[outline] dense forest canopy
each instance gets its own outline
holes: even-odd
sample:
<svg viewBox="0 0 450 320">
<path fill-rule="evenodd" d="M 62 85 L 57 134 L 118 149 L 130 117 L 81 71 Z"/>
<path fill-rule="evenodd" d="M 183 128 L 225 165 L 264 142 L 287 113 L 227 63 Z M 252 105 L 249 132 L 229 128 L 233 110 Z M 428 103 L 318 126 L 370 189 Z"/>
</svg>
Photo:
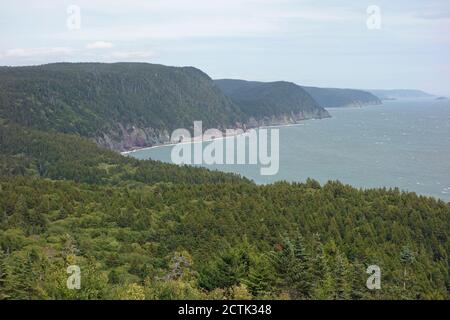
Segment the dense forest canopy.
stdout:
<svg viewBox="0 0 450 320">
<path fill-rule="evenodd" d="M 322 186 L 314 180 L 298 183 L 281 182 L 269 185 L 257 185 L 239 176 L 190 167 L 180 167 L 153 161 L 139 161 L 103 149 L 80 137 L 52 132 L 41 132 L 2 120 L 0 124 L 0 299 L 262 299 L 447 299 L 449 286 L 449 257 L 450 203 L 393 189 L 359 190 L 337 182 L 330 182 Z M 378 265 L 382 271 L 382 289 L 370 291 L 365 287 L 368 265 Z M 81 290 L 71 290 L 66 287 L 67 269 L 71 264 L 81 267 Z"/>
<path fill-rule="evenodd" d="M 194 120 L 203 120 L 206 126 L 218 127 L 224 124 L 229 125 L 242 120 L 241 111 L 227 99 L 214 85 L 210 78 L 204 72 L 192 67 L 172 67 L 143 63 L 59 63 L 30 67 L 0 67 L 0 115 L 17 123 L 44 130 L 51 129 L 67 133 L 75 133 L 88 137 L 93 137 L 99 133 L 113 129 L 120 123 L 125 126 L 132 125 L 172 131 L 177 128 L 190 128 Z"/>
</svg>

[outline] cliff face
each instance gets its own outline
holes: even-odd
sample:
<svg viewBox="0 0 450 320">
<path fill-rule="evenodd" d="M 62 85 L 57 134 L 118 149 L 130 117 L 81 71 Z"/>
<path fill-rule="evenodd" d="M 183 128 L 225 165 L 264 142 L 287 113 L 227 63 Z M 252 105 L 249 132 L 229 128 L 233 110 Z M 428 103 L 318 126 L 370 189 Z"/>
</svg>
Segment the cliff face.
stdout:
<svg viewBox="0 0 450 320">
<path fill-rule="evenodd" d="M 292 124 L 296 124 L 300 122 L 305 120 L 316 119 L 320 119 L 327 118 L 331 117 L 329 113 L 325 110 L 316 110 L 312 112 L 308 111 L 288 114 L 269 117 L 265 117 L 261 118 L 250 117 L 250 118 L 246 124 L 246 128 L 252 128 L 264 126 L 272 126 Z"/>
<path fill-rule="evenodd" d="M 223 131 L 227 129 L 241 129 L 245 130 L 265 126 L 271 126 L 295 124 L 305 120 L 326 118 L 330 117 L 328 111 L 318 105 L 300 86 L 287 82 L 279 82 L 267 83 L 238 80 L 214 80 L 215 83 L 220 89 L 236 106 L 243 113 L 242 120 L 231 123 L 224 122 L 214 127 Z M 94 139 L 96 143 L 107 148 L 119 151 L 127 151 L 140 148 L 166 144 L 171 142 L 170 138 L 171 132 L 166 129 L 159 129 L 152 127 L 144 127 L 137 124 L 125 125 L 119 123 L 115 128 L 101 133 Z M 192 131 L 192 123 L 184 128 Z M 205 130 L 212 127 L 208 126 L 203 128 Z M 191 121 L 202 120 L 198 118 Z M 178 128 L 170 128 L 173 130 Z"/>
<path fill-rule="evenodd" d="M 242 121 L 237 121 L 233 123 L 223 123 L 214 128 L 221 130 L 239 128 L 244 130 L 257 127 L 295 124 L 305 120 L 327 118 L 331 115 L 316 103 L 301 87 L 289 82 L 279 82 L 267 83 L 238 80 L 216 80 L 215 83 L 222 91 L 243 113 Z M 94 139 L 99 144 L 108 148 L 121 151 L 126 151 L 139 148 L 169 143 L 171 132 L 150 127 L 140 127 L 136 125 L 125 126 L 120 124 L 113 130 L 102 133 Z M 184 128 L 191 130 L 192 124 Z M 204 130 L 212 127 L 203 127 Z"/>
<path fill-rule="evenodd" d="M 171 133 L 167 130 L 154 129 L 150 127 L 142 128 L 133 125 L 129 126 L 118 124 L 116 129 L 101 133 L 93 139 L 97 144 L 109 149 L 115 150 L 120 152 L 170 143 L 170 137 Z M 231 129 L 241 129 L 245 130 L 265 126 L 275 126 L 280 125 L 295 124 L 305 120 L 314 119 L 321 119 L 330 117 L 329 113 L 325 110 L 316 110 L 311 112 L 309 111 L 279 115 L 263 117 L 250 117 L 243 123 L 238 122 L 229 127 L 223 126 L 216 128 L 220 130 Z"/>
<path fill-rule="evenodd" d="M 142 128 L 132 125 L 125 126 L 119 123 L 116 129 L 101 133 L 93 139 L 97 144 L 106 148 L 118 151 L 127 151 L 139 148 L 147 147 L 164 144 L 170 142 L 170 135 L 167 130 L 155 129 L 150 127 Z"/>
</svg>

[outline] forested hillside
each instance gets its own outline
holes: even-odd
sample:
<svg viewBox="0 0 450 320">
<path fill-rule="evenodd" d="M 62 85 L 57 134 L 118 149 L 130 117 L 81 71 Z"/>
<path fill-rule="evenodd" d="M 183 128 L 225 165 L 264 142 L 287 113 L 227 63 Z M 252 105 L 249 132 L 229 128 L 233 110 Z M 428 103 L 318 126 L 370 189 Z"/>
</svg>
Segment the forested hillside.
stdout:
<svg viewBox="0 0 450 320">
<path fill-rule="evenodd" d="M 387 189 L 359 190 L 334 181 L 322 186 L 313 180 L 296 184 L 282 182 L 269 185 L 258 185 L 233 175 L 194 168 L 131 159 L 97 147 L 94 143 L 79 137 L 64 134 L 43 132 L 2 121 L 0 125 L 0 299 L 231 299 L 275 298 L 282 299 L 449 299 L 450 205 L 439 200 Z M 373 264 L 380 266 L 382 273 L 382 289 L 371 291 L 366 288 L 366 267 Z M 66 287 L 68 265 L 78 265 L 81 269 L 81 290 L 71 290 Z"/>
<path fill-rule="evenodd" d="M 116 63 L 112 64 L 94 63 L 59 63 L 38 66 L 22 67 L 0 67 L 0 116 L 20 124 L 42 130 L 54 130 L 65 133 L 73 133 L 94 139 L 100 144 L 116 150 L 125 150 L 133 147 L 146 146 L 169 141 L 170 132 L 178 128 L 192 128 L 194 120 L 202 120 L 204 127 L 219 128 L 238 125 L 245 120 L 240 109 L 227 99 L 204 72 L 192 67 L 179 68 L 143 63 Z"/>
<path fill-rule="evenodd" d="M 314 118 L 318 119 L 330 116 L 326 110 L 318 105 L 316 101 L 303 89 L 299 86 L 293 83 L 281 81 L 275 82 L 262 82 L 226 79 L 215 80 L 215 82 L 223 92 L 235 102 L 247 116 L 265 124 L 275 124 L 278 120 L 281 124 Z"/>
<path fill-rule="evenodd" d="M 320 118 L 330 116 L 324 108 L 372 105 L 381 104 L 380 99 L 371 93 L 365 91 L 352 89 L 321 88 L 315 87 L 300 86 L 290 82 L 281 81 L 273 82 L 262 82 L 227 79 L 214 80 L 214 81 L 224 93 L 240 106 L 244 113 L 255 118 L 268 117 L 272 115 L 295 113 L 293 114 L 302 114 L 306 118 Z"/>
<path fill-rule="evenodd" d="M 192 129 L 194 121 L 203 121 L 203 128 L 219 128 L 217 129 L 252 127 L 264 124 L 283 124 L 305 119 L 328 117 L 328 113 L 314 102 L 309 95 L 296 85 L 283 82 L 251 88 L 248 93 L 252 99 L 233 102 L 227 97 L 222 92 L 206 74 L 194 67 L 170 67 L 145 63 L 59 63 L 46 65 L 23 67 L 0 67 L 0 117 L 7 119 L 19 124 L 41 130 L 75 134 L 90 138 L 105 147 L 120 151 L 169 142 L 171 132 L 178 128 Z"/>
<path fill-rule="evenodd" d="M 374 105 L 381 104 L 380 99 L 376 96 L 369 92 L 361 90 L 349 89 L 325 88 L 311 87 L 303 86 L 304 89 L 317 101 L 319 105 L 325 108 L 348 107 L 361 107 L 367 105 Z"/>
<path fill-rule="evenodd" d="M 73 135 L 38 131 L 15 124 L 0 120 L 0 176 L 30 176 L 95 184 L 110 184 L 114 185 L 129 182 L 149 183 L 164 182 L 191 183 L 226 182 L 241 181 L 242 179 L 235 175 L 209 171 L 202 168 L 188 166 L 180 167 L 150 160 L 140 161 L 130 157 L 125 157 L 115 152 L 104 149 L 83 138 Z"/>
</svg>

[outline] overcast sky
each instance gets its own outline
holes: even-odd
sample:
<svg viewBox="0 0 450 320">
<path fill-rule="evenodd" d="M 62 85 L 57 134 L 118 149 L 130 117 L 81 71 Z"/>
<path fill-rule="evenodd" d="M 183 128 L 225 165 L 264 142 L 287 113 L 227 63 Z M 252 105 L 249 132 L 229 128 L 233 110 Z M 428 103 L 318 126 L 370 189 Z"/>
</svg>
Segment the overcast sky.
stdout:
<svg viewBox="0 0 450 320">
<path fill-rule="evenodd" d="M 191 65 L 200 68 L 214 78 L 238 78 L 263 81 L 286 80 L 305 85 L 357 88 L 401 88 L 422 89 L 431 93 L 450 95 L 450 0 L 343 1 L 259 0 L 74 0 L 66 1 L 44 0 L 18 0 L 14 1 L 0 0 L 0 65 L 27 65 L 66 61 L 74 62 L 85 61 L 113 62 L 120 61 L 138 61 L 179 66 Z M 380 21 L 375 10 L 367 10 L 373 4 L 380 9 Z M 80 20 L 77 19 L 77 6 L 80 10 Z"/>
</svg>

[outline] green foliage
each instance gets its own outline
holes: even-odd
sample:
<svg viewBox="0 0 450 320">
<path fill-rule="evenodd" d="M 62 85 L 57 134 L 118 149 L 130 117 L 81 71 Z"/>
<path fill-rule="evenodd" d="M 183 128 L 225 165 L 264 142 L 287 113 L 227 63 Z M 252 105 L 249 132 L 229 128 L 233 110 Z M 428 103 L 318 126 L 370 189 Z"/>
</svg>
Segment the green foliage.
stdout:
<svg viewBox="0 0 450 320">
<path fill-rule="evenodd" d="M 277 272 L 281 279 L 281 286 L 285 288 L 289 292 L 291 297 L 299 299 L 302 298 L 307 298 L 310 296 L 311 284 L 311 259 L 302 236 L 298 233 L 296 239 L 292 240 L 288 238 L 284 238 L 277 251 L 272 254 L 273 263 Z"/>
<path fill-rule="evenodd" d="M 320 118 L 329 116 L 328 112 L 317 104 L 311 96 L 301 87 L 293 83 L 280 81 L 278 82 L 261 82 L 238 80 L 225 79 L 221 80 L 215 80 L 216 85 L 239 106 L 248 117 L 252 117 L 258 120 L 265 118 L 271 118 L 275 116 L 290 116 L 293 114 L 298 115 L 302 114 L 308 118 Z"/>
<path fill-rule="evenodd" d="M 126 181 L 141 184 L 164 182 L 189 183 L 210 183 L 241 180 L 238 176 L 219 172 L 212 172 L 202 168 L 185 166 L 183 167 L 150 160 L 140 161 L 130 157 L 125 157 L 114 152 L 99 147 L 94 143 L 86 139 L 72 135 L 43 132 L 4 122 L 0 124 L 0 175 L 9 175 L 36 176 L 58 180 L 71 180 L 79 182 L 94 184 L 122 184 Z"/>
<path fill-rule="evenodd" d="M 0 227 L 1 270 L 0 275 L 0 293 L 3 298 L 16 299 L 100 299 L 104 298 L 189 299 L 231 299 L 236 297 L 309 299 L 402 298 L 447 298 L 449 244 L 448 239 L 450 205 L 433 199 L 393 190 L 359 190 L 333 182 L 312 190 L 307 184 L 287 183 L 259 186 L 244 181 L 192 185 L 165 183 L 142 187 L 79 184 L 71 181 L 54 181 L 28 177 L 1 177 L 0 209 L 6 216 Z M 381 291 L 374 293 L 365 288 L 366 266 L 377 263 L 383 270 Z M 27 215 L 16 215 L 17 212 L 35 212 L 44 202 L 46 210 L 42 213 L 47 222 L 45 228 L 30 232 Z M 80 265 L 82 274 L 82 290 L 70 290 L 65 287 L 67 265 Z M 414 253 L 414 263 L 405 264 L 405 245 Z M 60 215 L 61 207 L 68 208 L 64 215 Z M 14 217 L 14 228 L 9 224 Z"/>
<path fill-rule="evenodd" d="M 230 288 L 238 284 L 247 277 L 249 270 L 250 259 L 247 252 L 246 252 L 241 249 L 235 249 L 233 248 L 222 253 L 201 272 L 200 285 L 208 290 L 212 290 L 218 288 Z"/>
<path fill-rule="evenodd" d="M 232 125 L 244 119 L 241 110 L 222 94 L 207 75 L 198 69 L 191 67 L 176 68 L 144 63 L 116 63 L 112 64 L 92 63 L 57 63 L 38 66 L 22 67 L 0 67 L 0 117 L 22 125 L 46 131 L 50 130 L 81 135 L 87 137 L 99 137 L 104 133 L 115 132 L 120 135 L 121 127 L 133 126 L 171 131 L 178 128 L 191 128 L 194 120 L 202 120 L 205 127 L 219 128 L 225 125 Z"/>
<path fill-rule="evenodd" d="M 234 175 L 129 158 L 97 147 L 94 143 L 76 136 L 30 129 L 1 120 L 0 134 L 0 299 L 340 299 L 449 299 L 450 205 L 439 200 L 393 189 L 356 189 L 333 180 L 324 185 L 310 179 L 303 183 L 282 182 L 266 185 L 258 185 Z M 365 287 L 366 267 L 374 263 L 382 268 L 382 290 L 374 292 Z M 81 290 L 67 289 L 67 268 L 71 265 L 79 265 L 81 272 Z"/>
<path fill-rule="evenodd" d="M 225 79 L 214 81 L 225 94 L 231 98 L 243 111 L 247 115 L 258 119 L 275 116 L 297 114 L 312 115 L 319 118 L 329 116 L 324 108 L 352 106 L 360 106 L 368 104 L 381 104 L 379 98 L 366 91 L 350 89 L 320 88 L 314 87 L 299 86 L 293 83 L 281 81 L 275 82 L 262 82 Z"/>
<path fill-rule="evenodd" d="M 334 108 L 339 107 L 356 106 L 371 105 L 382 104 L 379 98 L 373 94 L 367 91 L 351 89 L 324 88 L 310 87 L 302 86 L 302 88 L 311 95 L 312 98 L 321 106 L 325 108 Z"/>
</svg>

